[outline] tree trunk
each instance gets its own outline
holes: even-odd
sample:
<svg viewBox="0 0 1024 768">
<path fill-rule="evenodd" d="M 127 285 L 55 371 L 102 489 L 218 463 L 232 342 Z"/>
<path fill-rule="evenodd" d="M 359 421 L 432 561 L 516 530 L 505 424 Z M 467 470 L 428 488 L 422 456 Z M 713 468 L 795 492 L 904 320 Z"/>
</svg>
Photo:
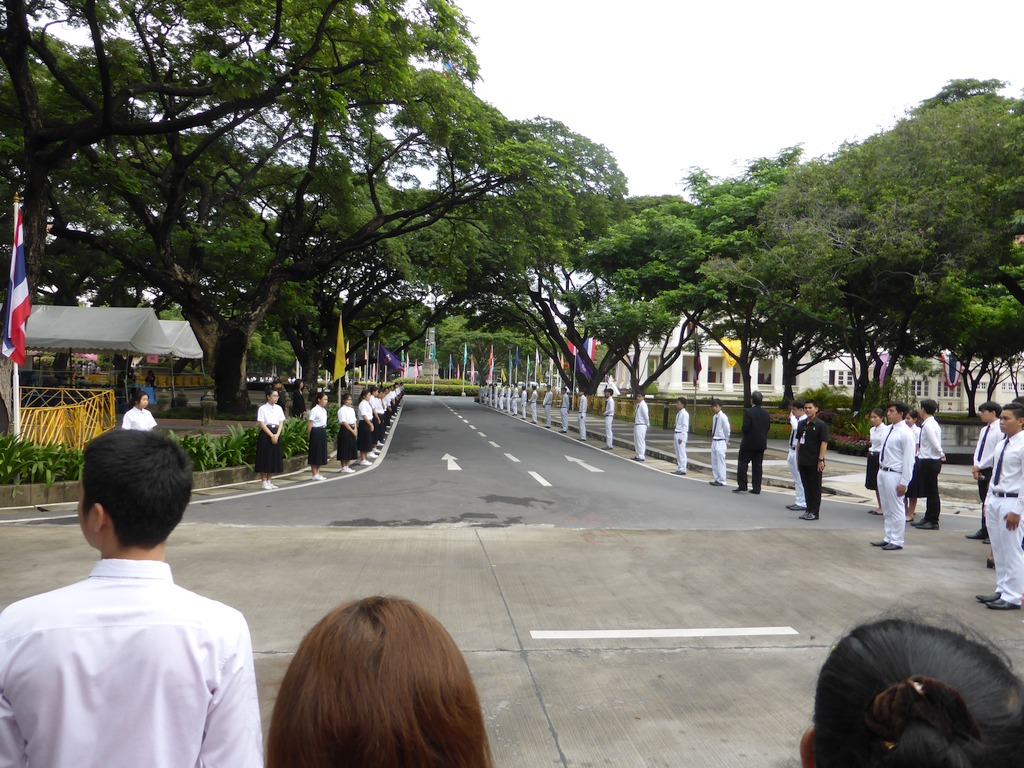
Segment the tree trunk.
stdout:
<svg viewBox="0 0 1024 768">
<path fill-rule="evenodd" d="M 248 337 L 241 328 L 220 329 L 212 356 L 213 374 L 218 411 L 225 413 L 242 414 L 248 409 L 248 394 L 245 381 L 246 367 L 246 350 Z"/>
</svg>

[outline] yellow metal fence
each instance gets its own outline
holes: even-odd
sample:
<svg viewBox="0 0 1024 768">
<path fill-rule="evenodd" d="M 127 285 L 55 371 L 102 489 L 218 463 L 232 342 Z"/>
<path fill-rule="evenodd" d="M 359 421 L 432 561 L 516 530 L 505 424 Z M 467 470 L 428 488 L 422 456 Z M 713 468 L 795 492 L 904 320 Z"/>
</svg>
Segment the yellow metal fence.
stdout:
<svg viewBox="0 0 1024 768">
<path fill-rule="evenodd" d="M 90 440 L 116 426 L 115 398 L 112 390 L 86 390 L 47 388 L 31 388 L 22 391 L 21 432 L 22 439 L 37 444 L 58 444 L 82 448 Z"/>
</svg>

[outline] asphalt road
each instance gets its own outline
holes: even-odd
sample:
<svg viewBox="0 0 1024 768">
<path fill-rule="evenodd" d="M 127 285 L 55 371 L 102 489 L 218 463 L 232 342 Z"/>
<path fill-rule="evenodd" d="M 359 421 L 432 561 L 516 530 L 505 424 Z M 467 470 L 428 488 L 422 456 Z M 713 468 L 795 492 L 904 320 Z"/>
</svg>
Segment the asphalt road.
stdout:
<svg viewBox="0 0 1024 768">
<path fill-rule="evenodd" d="M 888 554 L 868 545 L 882 527 L 863 505 L 826 500 L 819 523 L 806 523 L 784 508 L 791 496 L 766 490 L 759 498 L 708 486 L 705 473 L 676 478 L 664 462 L 633 463 L 626 451 L 604 452 L 596 435 L 589 444 L 511 419 L 464 399 L 408 398 L 385 452 L 372 469 L 315 484 L 296 474 L 274 492 L 254 491 L 256 482 L 197 496 L 170 542 L 169 557 L 177 583 L 242 609 L 252 630 L 264 717 L 269 717 L 280 678 L 304 632 L 335 604 L 372 593 L 410 596 L 440 618 L 465 653 L 479 689 L 497 765 L 501 768 L 604 766 L 794 766 L 799 736 L 809 723 L 816 672 L 835 641 L 854 625 L 884 613 L 911 613 L 939 623 L 975 629 L 995 641 L 1019 666 L 1024 660 L 1021 615 L 986 611 L 972 596 L 993 589 L 993 576 L 982 564 L 987 547 L 963 539 L 978 520 L 943 514 L 941 532 L 908 532 L 908 547 Z M 83 578 L 95 557 L 70 519 L 14 523 L 0 519 L 0 605 Z"/>
</svg>

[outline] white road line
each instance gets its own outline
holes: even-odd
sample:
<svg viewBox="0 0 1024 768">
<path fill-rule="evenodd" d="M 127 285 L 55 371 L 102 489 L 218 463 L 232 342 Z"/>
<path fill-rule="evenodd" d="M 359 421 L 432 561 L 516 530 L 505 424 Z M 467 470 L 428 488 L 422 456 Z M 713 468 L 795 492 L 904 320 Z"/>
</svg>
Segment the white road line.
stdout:
<svg viewBox="0 0 1024 768">
<path fill-rule="evenodd" d="M 527 472 L 541 485 L 547 487 L 551 487 L 552 484 L 545 479 L 538 473 L 533 471 Z"/>
<path fill-rule="evenodd" d="M 479 436 L 486 438 L 486 434 L 483 433 L 478 431 Z"/>
<path fill-rule="evenodd" d="M 604 470 L 598 468 L 593 466 L 586 463 L 582 460 L 577 458 L 566 455 L 565 458 L 569 461 L 576 464 L 590 472 L 595 473 L 602 473 Z"/>
<path fill-rule="evenodd" d="M 474 430 L 476 429 L 475 426 L 471 425 L 469 425 L 470 430 L 471 429 Z"/>
<path fill-rule="evenodd" d="M 640 629 L 630 630 L 586 630 L 554 631 L 534 630 L 530 633 L 532 639 L 539 640 L 629 639 L 662 638 L 736 637 L 798 635 L 798 631 L 790 627 L 745 627 L 729 628 L 718 628 Z"/>
<path fill-rule="evenodd" d="M 520 460 L 511 454 L 505 452 L 504 456 L 514 463 L 520 463 Z"/>
<path fill-rule="evenodd" d="M 66 519 L 77 518 L 77 514 L 73 515 L 61 515 L 50 517 L 43 517 L 0 520 L 0 524 L 30 523 L 33 522 L 44 522 L 56 520 L 62 520 Z"/>
<path fill-rule="evenodd" d="M 494 447 L 495 448 L 500 448 L 500 445 L 493 441 L 488 441 L 490 445 Z"/>
</svg>

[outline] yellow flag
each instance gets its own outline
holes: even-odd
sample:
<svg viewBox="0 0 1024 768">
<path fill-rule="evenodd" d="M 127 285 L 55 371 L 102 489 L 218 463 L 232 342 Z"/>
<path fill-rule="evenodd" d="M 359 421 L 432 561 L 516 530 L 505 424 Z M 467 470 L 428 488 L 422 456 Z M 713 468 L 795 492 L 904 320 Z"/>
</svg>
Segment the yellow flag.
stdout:
<svg viewBox="0 0 1024 768">
<path fill-rule="evenodd" d="M 738 339 L 732 339 L 726 338 L 722 340 L 723 342 L 723 347 L 732 354 L 724 353 L 725 362 L 727 366 L 731 368 L 736 365 L 736 357 L 738 357 L 742 348 L 742 342 Z"/>
<path fill-rule="evenodd" d="M 337 332 L 336 351 L 333 373 L 333 380 L 337 381 L 342 378 L 346 370 L 347 352 L 347 347 L 344 340 L 343 327 L 341 313 L 339 317 Z"/>
</svg>

